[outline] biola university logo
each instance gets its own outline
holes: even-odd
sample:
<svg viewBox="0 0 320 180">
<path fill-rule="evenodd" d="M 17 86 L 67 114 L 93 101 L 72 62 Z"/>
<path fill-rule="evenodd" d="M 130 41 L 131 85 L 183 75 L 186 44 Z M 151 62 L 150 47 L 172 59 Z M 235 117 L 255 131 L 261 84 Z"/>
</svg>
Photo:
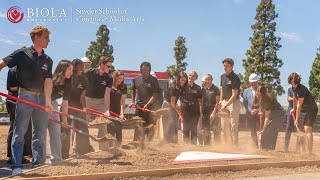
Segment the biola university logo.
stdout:
<svg viewBox="0 0 320 180">
<path fill-rule="evenodd" d="M 17 23 L 21 22 L 23 18 L 27 21 L 30 22 L 53 22 L 66 21 L 68 20 L 68 16 L 67 11 L 63 8 L 26 8 L 25 11 L 23 14 L 23 9 L 17 6 L 13 6 L 8 10 L 7 15 L 8 20 L 13 23 Z M 25 18 L 24 18 L 24 13 L 26 14 Z"/>
</svg>

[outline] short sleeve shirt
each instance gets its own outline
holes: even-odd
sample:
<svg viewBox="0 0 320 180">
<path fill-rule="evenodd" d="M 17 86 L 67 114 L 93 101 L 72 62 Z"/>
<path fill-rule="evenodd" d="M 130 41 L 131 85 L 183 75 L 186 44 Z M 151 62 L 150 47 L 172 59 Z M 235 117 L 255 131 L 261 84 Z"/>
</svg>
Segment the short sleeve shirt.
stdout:
<svg viewBox="0 0 320 180">
<path fill-rule="evenodd" d="M 217 86 L 213 85 L 209 88 L 202 88 L 203 101 L 203 105 L 205 108 L 205 106 L 209 107 L 213 107 L 215 106 L 217 102 L 216 101 L 216 97 L 219 96 L 220 96 L 219 88 Z"/>
<path fill-rule="evenodd" d="M 222 75 L 221 76 L 221 84 L 220 84 L 222 88 L 222 99 L 227 100 L 231 98 L 232 94 L 232 90 L 234 89 L 238 90 L 238 94 L 236 99 L 239 99 L 240 89 L 241 82 L 239 77 L 232 71 L 231 73 L 227 75 L 226 73 Z"/>
<path fill-rule="evenodd" d="M 92 68 L 84 75 L 86 75 L 87 83 L 87 89 L 86 96 L 92 98 L 100 99 L 104 98 L 105 94 L 105 91 L 107 87 L 110 88 L 112 87 L 112 83 L 113 81 L 109 74 L 105 73 L 104 74 L 100 76 L 98 68 Z"/>
<path fill-rule="evenodd" d="M 176 88 L 178 87 L 174 84 L 173 84 L 170 86 L 169 87 L 167 91 L 166 101 L 170 103 L 171 103 L 171 97 L 176 97 L 176 102 L 174 103 L 177 103 L 178 99 L 181 97 L 182 93 L 182 89 Z"/>
<path fill-rule="evenodd" d="M 71 80 L 65 80 L 65 81 L 64 85 L 53 85 L 52 96 L 52 101 L 59 99 L 62 97 L 64 101 L 65 100 L 70 100 L 70 94 L 72 85 L 71 84 Z"/>
<path fill-rule="evenodd" d="M 188 85 L 186 89 L 183 91 L 182 100 L 182 106 L 185 107 L 195 106 L 199 106 L 199 102 L 198 98 L 202 98 L 202 91 L 200 86 L 196 84 L 195 84 L 192 86 Z"/>
<path fill-rule="evenodd" d="M 294 96 L 296 99 L 300 98 L 304 98 L 304 100 L 302 106 L 302 111 L 318 111 L 318 108 L 316 103 L 310 92 L 304 85 L 301 84 L 300 83 L 296 89 L 293 89 L 294 95 Z"/>
<path fill-rule="evenodd" d="M 157 79 L 151 75 L 149 75 L 147 79 L 143 79 L 142 75 L 138 75 L 133 81 L 133 85 L 132 88 L 134 91 L 135 89 L 137 94 L 136 99 L 136 104 L 141 107 L 148 103 L 148 102 L 153 95 L 154 94 L 159 94 L 160 92 L 159 84 Z"/>
<path fill-rule="evenodd" d="M 7 89 L 9 93 L 9 95 L 11 95 L 17 97 L 18 95 L 18 91 L 11 91 L 10 88 L 14 87 L 18 87 L 18 83 L 16 77 L 16 66 L 12 68 L 11 67 L 8 71 L 7 82 Z"/>
<path fill-rule="evenodd" d="M 52 78 L 52 64 L 53 62 L 51 58 L 42 51 L 42 55 L 38 56 L 37 52 L 32 46 L 28 48 L 22 48 L 15 51 L 11 54 L 3 59 L 4 63 L 10 68 L 17 66 L 17 79 L 19 87 L 26 89 L 30 91 L 43 92 L 44 90 L 44 82 L 45 78 Z"/>
<path fill-rule="evenodd" d="M 260 108 L 266 111 L 273 110 L 283 110 L 282 106 L 279 103 L 275 97 L 270 97 L 272 98 L 264 99 L 265 102 L 263 103 L 264 105 L 265 106 L 259 105 L 263 107 Z"/>
<path fill-rule="evenodd" d="M 70 93 L 70 98 L 69 102 L 70 106 L 83 108 L 80 99 L 80 97 L 83 91 L 85 91 L 87 86 L 86 84 L 86 80 L 84 74 L 79 76 L 73 78 L 73 80 L 72 85 Z"/>
<path fill-rule="evenodd" d="M 123 88 L 118 87 L 117 89 L 112 88 L 111 90 L 110 99 L 110 109 L 111 111 L 117 113 L 115 114 L 120 114 L 121 108 L 121 97 L 122 95 L 126 95 L 127 93 L 127 86 L 125 83 Z"/>
</svg>

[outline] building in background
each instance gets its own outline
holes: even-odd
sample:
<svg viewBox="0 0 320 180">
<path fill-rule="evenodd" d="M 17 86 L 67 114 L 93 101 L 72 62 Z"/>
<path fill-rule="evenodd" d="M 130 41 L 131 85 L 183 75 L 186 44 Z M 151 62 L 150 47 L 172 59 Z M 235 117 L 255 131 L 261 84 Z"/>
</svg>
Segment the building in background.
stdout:
<svg viewBox="0 0 320 180">
<path fill-rule="evenodd" d="M 128 90 L 128 95 L 126 101 L 126 105 L 130 104 L 132 101 L 131 96 L 133 81 L 133 79 L 141 74 L 140 71 L 125 70 L 121 70 L 124 72 L 124 82 L 127 86 Z M 167 91 L 169 82 L 169 74 L 166 72 L 154 72 L 159 83 L 159 87 L 160 87 L 162 93 L 164 93 Z M 131 109 L 126 106 L 125 113 L 126 114 L 133 114 L 135 113 L 135 109 L 133 108 Z"/>
</svg>

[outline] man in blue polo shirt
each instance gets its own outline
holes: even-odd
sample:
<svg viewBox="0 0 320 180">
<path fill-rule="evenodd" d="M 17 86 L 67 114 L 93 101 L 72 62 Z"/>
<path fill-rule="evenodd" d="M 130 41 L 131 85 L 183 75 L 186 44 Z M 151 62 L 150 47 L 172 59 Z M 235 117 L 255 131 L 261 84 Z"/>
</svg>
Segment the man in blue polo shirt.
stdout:
<svg viewBox="0 0 320 180">
<path fill-rule="evenodd" d="M 12 150 L 12 174 L 14 175 L 22 173 L 22 162 L 24 143 L 24 136 L 27 130 L 30 119 L 31 117 L 33 126 L 32 147 L 32 152 L 33 156 L 32 163 L 35 166 L 46 163 L 46 139 L 48 123 L 48 113 L 52 112 L 51 98 L 52 88 L 52 60 L 49 56 L 45 54 L 43 48 L 47 48 L 50 41 L 49 38 L 50 33 L 48 29 L 42 26 L 37 26 L 29 33 L 33 43 L 32 47 L 19 49 L 14 52 L 0 61 L 0 70 L 7 65 L 10 68 L 17 66 L 17 76 L 18 86 L 20 87 L 18 97 L 34 103 L 42 105 L 46 107 L 46 111 L 18 102 L 16 109 L 16 122 L 14 126 L 13 138 L 11 146 Z"/>
</svg>

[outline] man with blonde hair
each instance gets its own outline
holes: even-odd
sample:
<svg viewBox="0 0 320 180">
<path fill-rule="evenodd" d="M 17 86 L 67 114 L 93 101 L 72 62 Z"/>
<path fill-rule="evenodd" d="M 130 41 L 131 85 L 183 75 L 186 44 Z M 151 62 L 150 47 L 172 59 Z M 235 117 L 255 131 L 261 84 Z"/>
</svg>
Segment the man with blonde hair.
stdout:
<svg viewBox="0 0 320 180">
<path fill-rule="evenodd" d="M 27 130 L 30 119 L 32 119 L 33 128 L 32 143 L 32 153 L 33 157 L 32 161 L 32 165 L 35 166 L 46 163 L 46 139 L 48 123 L 48 113 L 52 112 L 51 98 L 52 90 L 52 67 L 53 61 L 49 56 L 45 54 L 43 48 L 47 48 L 50 41 L 49 38 L 50 33 L 48 29 L 42 26 L 37 26 L 30 31 L 30 36 L 33 43 L 32 47 L 18 49 L 11 54 L 0 61 L 0 71 L 4 66 L 12 67 L 17 66 L 17 77 L 19 89 L 18 97 L 34 103 L 42 105 L 46 107 L 46 111 L 18 102 L 16 108 L 16 118 L 11 146 L 12 150 L 12 174 L 14 175 L 22 173 L 22 165 L 23 149 L 25 141 L 24 136 Z"/>
</svg>

